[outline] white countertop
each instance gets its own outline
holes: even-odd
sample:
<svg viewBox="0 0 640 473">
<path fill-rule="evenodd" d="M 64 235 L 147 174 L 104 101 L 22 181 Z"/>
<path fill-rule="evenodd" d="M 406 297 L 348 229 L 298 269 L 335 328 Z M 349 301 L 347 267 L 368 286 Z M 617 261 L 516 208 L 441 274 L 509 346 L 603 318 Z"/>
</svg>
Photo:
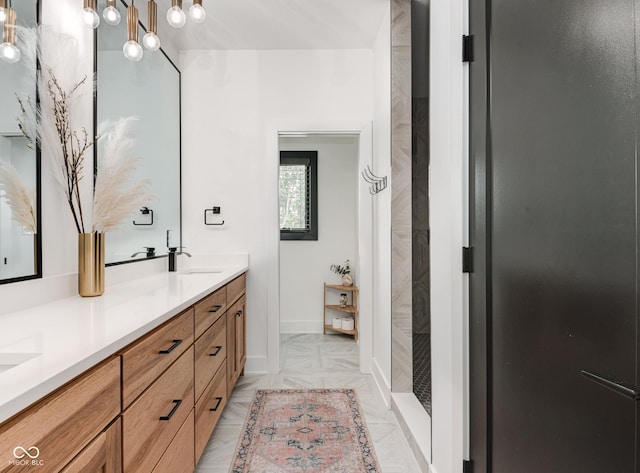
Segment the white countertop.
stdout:
<svg viewBox="0 0 640 473">
<path fill-rule="evenodd" d="M 107 287 L 103 296 L 93 298 L 71 297 L 17 312 L 0 316 L 0 423 L 14 415 L 145 334 L 249 269 L 246 265 L 236 265 L 216 273 L 163 273 Z M 15 363 L 30 356 L 21 354 L 36 354 L 31 358 L 7 370 L 7 364 Z"/>
</svg>

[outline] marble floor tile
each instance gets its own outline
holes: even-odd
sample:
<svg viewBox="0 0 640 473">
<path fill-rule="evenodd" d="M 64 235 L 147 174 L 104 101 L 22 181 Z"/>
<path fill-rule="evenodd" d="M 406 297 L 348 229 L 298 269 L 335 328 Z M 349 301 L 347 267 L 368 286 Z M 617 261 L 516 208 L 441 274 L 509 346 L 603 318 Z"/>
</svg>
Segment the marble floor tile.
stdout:
<svg viewBox="0 0 640 473">
<path fill-rule="evenodd" d="M 352 338 L 339 334 L 282 334 L 281 339 L 281 371 L 277 374 L 253 375 L 242 376 L 238 381 L 209 443 L 196 469 L 196 473 L 228 473 L 253 396 L 258 389 L 327 388 L 352 388 L 356 390 L 378 459 L 382 473 L 422 473 L 391 410 L 387 409 L 371 376 L 360 373 L 358 346 Z"/>
</svg>

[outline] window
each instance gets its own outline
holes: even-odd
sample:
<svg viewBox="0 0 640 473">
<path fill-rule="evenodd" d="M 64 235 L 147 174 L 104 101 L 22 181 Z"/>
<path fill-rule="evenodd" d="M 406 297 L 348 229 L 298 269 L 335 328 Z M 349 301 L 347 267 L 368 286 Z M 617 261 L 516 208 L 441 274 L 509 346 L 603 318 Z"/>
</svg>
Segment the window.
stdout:
<svg viewBox="0 0 640 473">
<path fill-rule="evenodd" d="M 317 151 L 280 151 L 279 189 L 280 240 L 318 240 L 317 203 Z"/>
</svg>

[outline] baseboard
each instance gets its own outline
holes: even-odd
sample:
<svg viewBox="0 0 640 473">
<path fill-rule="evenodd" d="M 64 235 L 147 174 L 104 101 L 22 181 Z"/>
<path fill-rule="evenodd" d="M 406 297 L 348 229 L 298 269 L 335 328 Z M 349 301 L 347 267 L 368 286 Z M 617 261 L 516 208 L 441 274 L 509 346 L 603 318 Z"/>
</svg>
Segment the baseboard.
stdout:
<svg viewBox="0 0 640 473">
<path fill-rule="evenodd" d="M 383 373 L 375 358 L 372 358 L 373 365 L 372 374 L 373 378 L 387 408 L 390 409 L 391 407 L 391 387 Z"/>
<path fill-rule="evenodd" d="M 262 356 L 260 357 L 247 357 L 245 365 L 245 374 L 265 374 L 268 372 L 268 368 L 267 357 Z"/>
<path fill-rule="evenodd" d="M 323 333 L 324 327 L 322 321 L 308 321 L 304 320 L 290 321 L 284 321 L 280 320 L 280 333 Z"/>
<path fill-rule="evenodd" d="M 418 400 L 413 393 L 393 393 L 391 397 L 392 409 L 415 457 L 422 471 L 427 471 L 430 469 L 431 457 L 431 419 Z"/>
</svg>

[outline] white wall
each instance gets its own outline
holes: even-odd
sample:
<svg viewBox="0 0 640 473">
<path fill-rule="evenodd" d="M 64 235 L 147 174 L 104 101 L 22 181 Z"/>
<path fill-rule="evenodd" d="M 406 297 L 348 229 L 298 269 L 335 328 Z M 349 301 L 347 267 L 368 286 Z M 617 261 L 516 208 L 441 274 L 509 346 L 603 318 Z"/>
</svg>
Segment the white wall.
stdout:
<svg viewBox="0 0 640 473">
<path fill-rule="evenodd" d="M 341 284 L 340 277 L 329 270 L 331 264 L 342 264 L 348 258 L 354 269 L 357 261 L 357 232 L 358 138 L 331 136 L 314 135 L 304 138 L 280 138 L 280 150 L 301 151 L 318 151 L 318 220 L 319 236 L 317 241 L 307 241 L 285 240 L 280 242 L 280 333 L 323 333 L 323 283 Z M 337 303 L 336 291 L 332 291 L 330 303 Z M 327 313 L 328 324 L 336 313 Z M 356 284 L 358 275 L 352 273 Z"/>
<path fill-rule="evenodd" d="M 272 289 L 279 279 L 278 264 L 279 231 L 277 202 L 278 140 L 278 131 L 343 129 L 346 123 L 355 131 L 372 119 L 372 50 L 322 50 L 244 51 L 185 51 L 181 53 L 183 124 L 183 184 L 183 208 L 184 244 L 194 253 L 229 252 L 247 252 L 250 256 L 248 279 L 248 350 L 247 371 L 277 370 L 277 346 L 268 343 L 268 339 L 278 338 L 279 325 L 266 323 L 268 319 L 278 320 L 278 293 Z M 202 220 L 203 209 L 221 205 L 225 226 L 205 227 Z M 271 363 L 267 368 L 267 354 Z"/>
<path fill-rule="evenodd" d="M 430 141 L 431 298 L 432 334 L 433 457 L 432 471 L 439 473 L 452 473 L 461 471 L 465 436 L 464 423 L 464 316 L 463 303 L 465 299 L 464 282 L 461 270 L 461 248 L 466 241 L 463 237 L 466 220 L 464 190 L 468 186 L 463 165 L 466 159 L 465 137 L 464 72 L 460 57 L 461 37 L 466 30 L 465 1 L 431 0 L 430 60 Z"/>
<path fill-rule="evenodd" d="M 374 196 L 373 223 L 374 230 L 373 291 L 373 375 L 388 404 L 391 387 L 391 193 L 388 189 Z M 391 175 L 390 109 L 391 103 L 390 36 L 390 9 L 388 9 L 382 21 L 373 49 L 373 105 L 374 109 L 373 144 L 373 170 L 378 175 Z"/>
</svg>

